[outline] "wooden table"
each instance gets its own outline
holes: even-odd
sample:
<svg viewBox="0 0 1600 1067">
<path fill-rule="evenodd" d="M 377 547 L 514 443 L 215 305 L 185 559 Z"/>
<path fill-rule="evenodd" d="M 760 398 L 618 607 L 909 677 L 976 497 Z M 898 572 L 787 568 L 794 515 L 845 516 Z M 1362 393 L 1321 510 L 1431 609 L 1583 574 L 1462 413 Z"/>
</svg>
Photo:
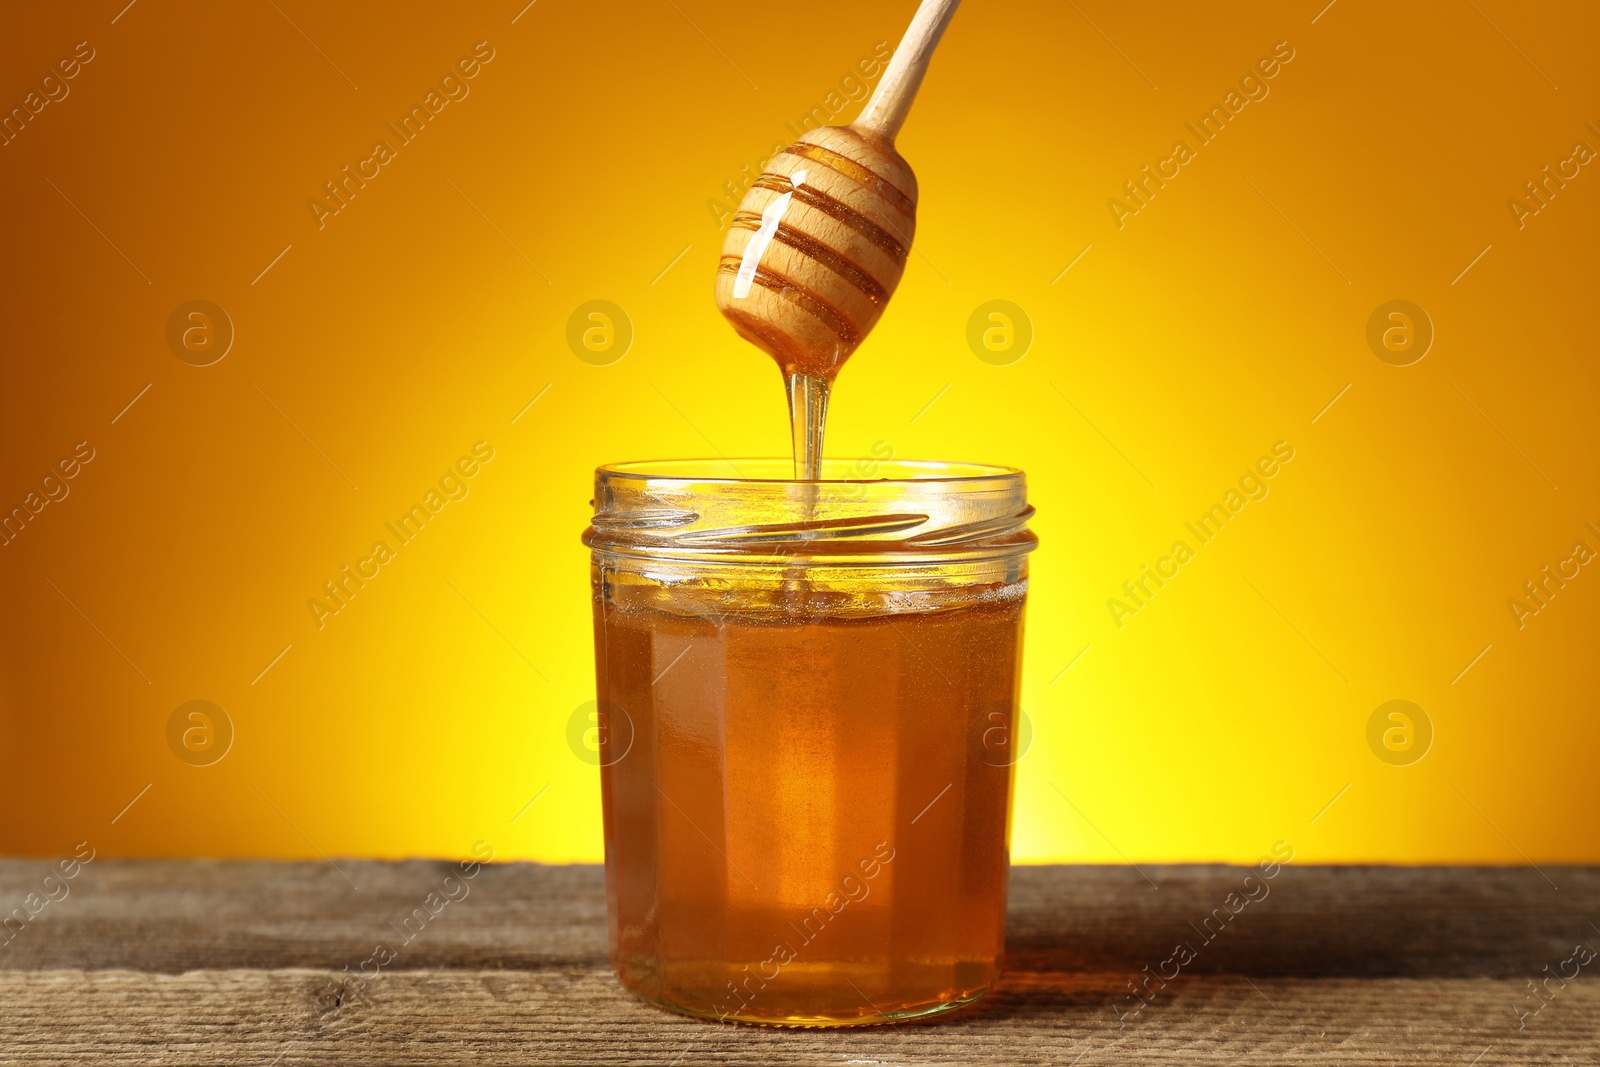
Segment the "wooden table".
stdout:
<svg viewBox="0 0 1600 1067">
<path fill-rule="evenodd" d="M 0 950 L 0 1063 L 338 1064 L 468 1063 L 815 1064 L 1398 1063 L 1473 1065 L 1600 1062 L 1600 961 L 1568 963 L 1577 944 L 1600 947 L 1600 869 L 1548 868 L 1442 869 L 1288 867 L 1209 944 L 1192 927 L 1241 887 L 1246 870 L 1223 867 L 1024 867 L 1014 869 L 1007 974 L 1000 992 L 944 1021 L 843 1031 L 785 1031 L 717 1025 L 669 1015 L 623 994 L 607 970 L 602 872 L 597 868 L 499 865 L 481 870 L 464 899 L 446 905 L 374 980 L 349 980 L 378 941 L 397 942 L 396 923 L 438 888 L 451 866 L 437 862 L 306 864 L 97 860 L 79 871 L 66 897 L 46 904 Z M 1181 940 L 1200 946 L 1196 957 L 1140 1010 L 1127 985 L 1147 967 L 1157 971 Z M 0 908 L 20 907 L 50 868 L 44 861 L 0 860 Z M 1534 1001 L 1529 981 L 1577 969 L 1576 978 L 1549 980 L 1547 1000 Z"/>
</svg>

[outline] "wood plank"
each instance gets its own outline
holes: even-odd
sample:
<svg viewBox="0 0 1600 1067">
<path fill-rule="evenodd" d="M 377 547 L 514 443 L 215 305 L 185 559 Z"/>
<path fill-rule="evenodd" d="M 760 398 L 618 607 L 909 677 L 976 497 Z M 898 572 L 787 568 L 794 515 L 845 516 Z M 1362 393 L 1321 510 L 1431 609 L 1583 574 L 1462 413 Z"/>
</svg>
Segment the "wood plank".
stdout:
<svg viewBox="0 0 1600 1067">
<path fill-rule="evenodd" d="M 1002 990 L 946 1021 L 847 1031 L 784 1031 L 711 1024 L 670 1015 L 635 1001 L 612 981 L 605 959 L 603 882 L 598 868 L 499 865 L 483 869 L 466 898 L 451 904 L 404 944 L 392 927 L 450 872 L 450 865 L 429 862 L 301 864 L 96 860 L 0 951 L 0 1063 L 58 1063 L 94 1056 L 131 1064 L 472 1063 L 1016 1063 L 1415 1063 L 1444 1064 L 1600 1063 L 1600 959 L 1584 968 L 1519 1029 L 1517 1012 L 1535 1007 L 1527 983 L 1557 968 L 1579 941 L 1600 947 L 1600 870 L 1285 868 L 1265 898 L 1248 906 L 1210 943 L 1191 928 L 1241 885 L 1245 870 L 1224 867 L 1146 867 L 1143 873 L 1120 867 L 1015 868 L 1008 963 Z M 1126 983 L 1168 956 L 1179 939 L 1199 946 L 1195 961 L 1141 1008 Z M 0 860 L 0 907 L 10 907 L 39 885 L 45 864 Z M 347 976 L 380 939 L 400 947 L 399 958 L 376 978 L 356 982 Z"/>
</svg>

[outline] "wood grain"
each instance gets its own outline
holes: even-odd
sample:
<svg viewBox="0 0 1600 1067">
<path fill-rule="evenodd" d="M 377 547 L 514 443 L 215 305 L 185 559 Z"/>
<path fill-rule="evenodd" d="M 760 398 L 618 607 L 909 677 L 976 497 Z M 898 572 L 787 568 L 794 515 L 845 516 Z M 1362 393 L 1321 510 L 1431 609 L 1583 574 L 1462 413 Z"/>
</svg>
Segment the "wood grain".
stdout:
<svg viewBox="0 0 1600 1067">
<path fill-rule="evenodd" d="M 606 961 L 603 881 L 599 868 L 501 865 L 483 869 L 465 898 L 448 905 L 406 943 L 392 928 L 439 885 L 452 866 L 431 862 L 303 864 L 99 860 L 82 869 L 66 898 L 46 905 L 0 952 L 0 1063 L 176 1064 L 498 1064 L 911 1063 L 1104 1064 L 1360 1063 L 1451 1064 L 1600 1063 L 1600 959 L 1584 968 L 1518 1029 L 1518 1012 L 1534 1008 L 1527 984 L 1570 958 L 1577 942 L 1600 946 L 1600 871 L 1593 869 L 1437 869 L 1289 867 L 1213 941 L 1204 944 L 1192 927 L 1241 885 L 1245 870 L 1216 867 L 1049 867 L 1014 869 L 1006 977 L 999 993 L 945 1021 L 847 1031 L 784 1031 L 714 1025 L 667 1014 L 632 1000 L 611 979 Z M 1136 1014 L 1126 984 L 1185 940 L 1200 946 L 1193 962 Z M 0 909 L 19 905 L 47 871 L 45 862 L 0 860 Z M 373 979 L 350 978 L 380 940 L 398 946 L 398 957 Z"/>
</svg>

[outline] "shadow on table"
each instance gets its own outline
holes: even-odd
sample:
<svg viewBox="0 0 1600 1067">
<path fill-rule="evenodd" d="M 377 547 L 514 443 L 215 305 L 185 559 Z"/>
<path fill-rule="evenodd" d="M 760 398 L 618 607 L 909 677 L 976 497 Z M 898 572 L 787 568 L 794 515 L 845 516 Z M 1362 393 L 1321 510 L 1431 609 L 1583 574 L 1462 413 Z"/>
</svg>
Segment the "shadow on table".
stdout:
<svg viewBox="0 0 1600 1067">
<path fill-rule="evenodd" d="M 1600 871 L 1587 868 L 1528 868 L 1285 867 L 1270 881 L 1243 867 L 1108 867 L 1019 867 L 1013 869 L 1006 970 L 1014 986 L 1043 987 L 1058 975 L 1064 990 L 1080 991 L 1088 984 L 1126 993 L 1126 982 L 1149 968 L 1172 974 L 1177 959 L 1184 975 L 1229 974 L 1268 978 L 1523 977 L 1568 953 L 1576 942 L 1600 936 L 1588 920 L 1600 918 Z"/>
<path fill-rule="evenodd" d="M 955 1018 L 1084 1011 L 1110 1012 L 1137 1005 L 1130 984 L 1159 973 L 1185 985 L 1212 979 L 1263 978 L 1521 978 L 1569 954 L 1576 943 L 1600 940 L 1600 884 L 1600 870 L 1588 868 L 1283 867 L 1274 879 L 1245 881 L 1247 867 L 1018 867 L 1013 869 L 1006 963 L 999 989 Z"/>
</svg>

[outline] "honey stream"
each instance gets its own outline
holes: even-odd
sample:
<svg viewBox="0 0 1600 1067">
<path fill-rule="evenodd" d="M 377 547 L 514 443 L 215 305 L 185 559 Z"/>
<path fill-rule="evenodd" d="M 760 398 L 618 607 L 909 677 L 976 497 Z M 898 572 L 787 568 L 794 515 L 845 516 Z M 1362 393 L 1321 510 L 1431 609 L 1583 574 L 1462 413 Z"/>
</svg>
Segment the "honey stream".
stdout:
<svg viewBox="0 0 1600 1067">
<path fill-rule="evenodd" d="M 785 380 L 790 416 L 793 445 L 794 476 L 796 480 L 814 481 L 820 479 L 826 416 L 832 382 L 827 378 L 786 371 Z"/>
</svg>

